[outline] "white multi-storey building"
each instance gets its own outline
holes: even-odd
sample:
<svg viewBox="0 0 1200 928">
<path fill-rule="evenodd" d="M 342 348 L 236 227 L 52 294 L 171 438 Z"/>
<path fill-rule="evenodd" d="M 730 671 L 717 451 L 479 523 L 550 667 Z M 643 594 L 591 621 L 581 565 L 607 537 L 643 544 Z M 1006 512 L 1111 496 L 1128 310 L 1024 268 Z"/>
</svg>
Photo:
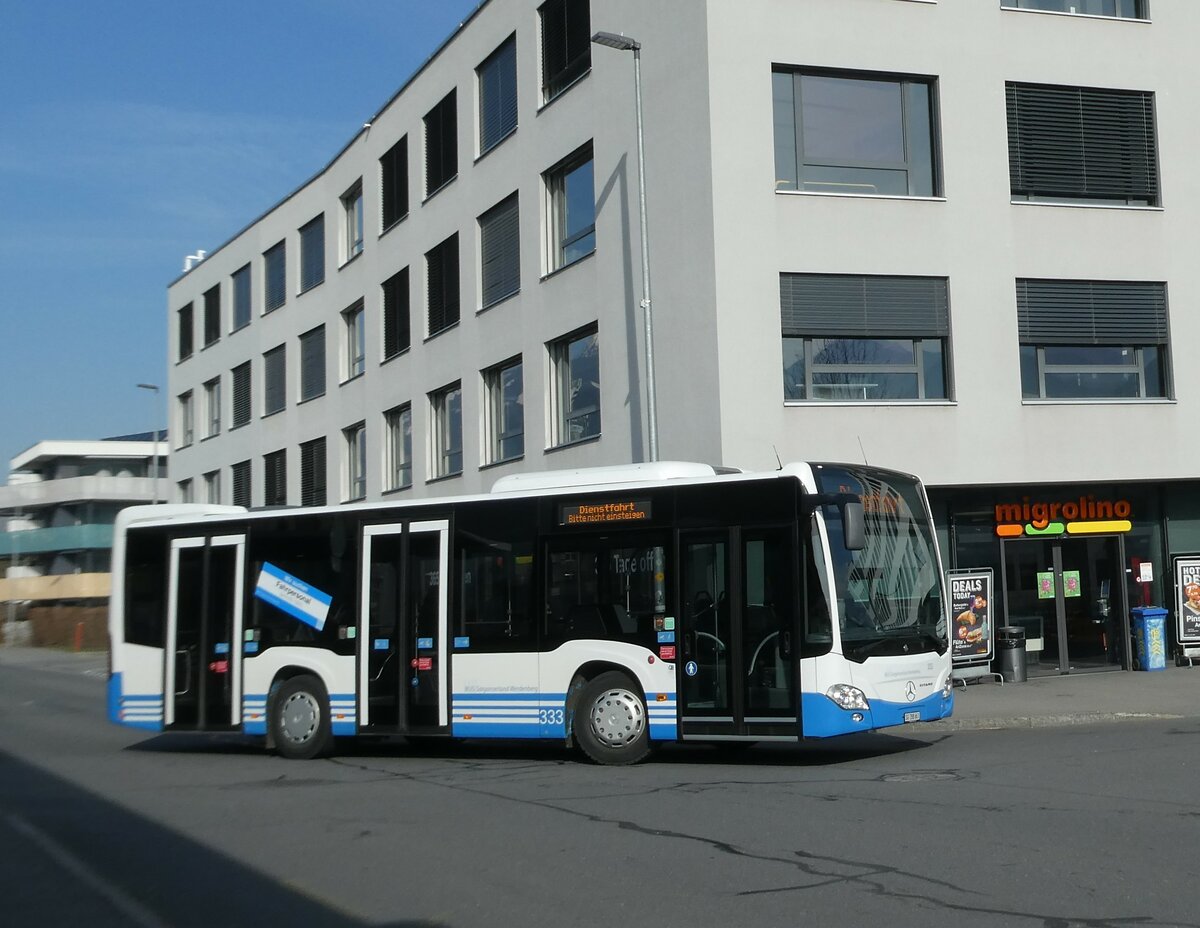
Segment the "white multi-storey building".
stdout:
<svg viewBox="0 0 1200 928">
<path fill-rule="evenodd" d="M 640 43 L 659 457 L 761 468 L 789 459 L 865 459 L 918 473 L 928 482 L 950 567 L 993 568 L 998 620 L 1023 625 L 1052 670 L 1127 663 L 1127 608 L 1173 599 L 1172 556 L 1200 550 L 1200 498 L 1190 421 L 1200 412 L 1200 373 L 1181 348 L 1198 340 L 1200 186 L 1190 165 L 1196 128 L 1185 88 L 1200 27 L 1200 4 L 1163 0 L 487 0 L 321 172 L 170 285 L 173 498 L 251 505 L 308 505 L 484 491 L 505 473 L 646 460 L 648 447 L 634 58 L 591 42 L 594 32 L 624 33 Z"/>
<path fill-rule="evenodd" d="M 41 441 L 12 459 L 7 485 L 0 485 L 0 516 L 7 530 L 0 532 L 0 620 L 15 640 L 21 640 L 15 619 L 59 606 L 93 607 L 95 614 L 77 613 L 87 622 L 89 642 L 103 641 L 104 625 L 101 613 L 110 591 L 110 558 L 116 514 L 126 506 L 165 501 L 168 484 L 165 478 L 167 443 L 148 433 L 99 440 Z"/>
</svg>

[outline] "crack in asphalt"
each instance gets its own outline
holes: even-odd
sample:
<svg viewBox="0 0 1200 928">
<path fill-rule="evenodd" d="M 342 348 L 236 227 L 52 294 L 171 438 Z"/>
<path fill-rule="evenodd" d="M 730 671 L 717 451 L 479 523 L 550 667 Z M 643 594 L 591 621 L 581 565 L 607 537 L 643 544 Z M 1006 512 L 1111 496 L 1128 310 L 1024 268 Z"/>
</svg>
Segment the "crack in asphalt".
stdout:
<svg viewBox="0 0 1200 928">
<path fill-rule="evenodd" d="M 896 867 L 798 850 L 787 856 L 752 851 L 730 842 L 702 835 L 645 826 L 632 821 L 565 807 L 561 803 L 572 799 L 543 800 L 518 798 L 481 787 L 430 779 L 427 775 L 390 771 L 333 758 L 332 763 L 402 781 L 409 781 L 552 811 L 585 821 L 651 837 L 694 843 L 738 859 L 792 868 L 813 879 L 808 883 L 764 889 L 737 891 L 734 896 L 746 897 L 793 892 L 805 892 L 833 885 L 853 885 L 875 895 L 921 903 L 955 913 L 1025 920 L 1049 928 L 1119 928 L 1132 925 L 1153 925 L 1159 928 L 1200 928 L 1200 922 L 1159 921 L 1152 916 L 1105 916 L 1089 917 L 1052 915 L 1047 913 L 990 907 L 981 903 L 957 902 L 935 894 L 934 890 L 957 893 L 969 897 L 982 895 L 979 891 L 963 887 L 948 881 Z M 899 890 L 889 885 L 881 877 L 913 881 L 931 888 L 928 893 Z M 639 794 L 684 790 L 698 786 L 710 788 L 719 784 L 699 784 L 683 782 L 670 786 L 657 787 Z M 491 770 L 486 762 L 453 763 L 459 771 Z M 850 868 L 861 872 L 838 873 L 837 868 Z M 592 800 L 605 797 L 588 796 L 575 801 Z M 515 771 L 507 770 L 503 778 L 510 778 Z M 740 781 L 721 781 L 737 786 Z M 862 782 L 878 782 L 876 777 Z"/>
</svg>

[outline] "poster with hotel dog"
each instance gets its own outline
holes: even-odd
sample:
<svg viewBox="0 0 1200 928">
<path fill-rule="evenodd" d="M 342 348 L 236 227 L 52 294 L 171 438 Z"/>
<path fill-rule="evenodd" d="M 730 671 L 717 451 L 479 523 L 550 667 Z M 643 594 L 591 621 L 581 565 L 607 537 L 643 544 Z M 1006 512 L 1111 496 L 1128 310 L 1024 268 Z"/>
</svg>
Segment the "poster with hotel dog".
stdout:
<svg viewBox="0 0 1200 928">
<path fill-rule="evenodd" d="M 1176 615 L 1177 619 L 1179 640 L 1185 642 L 1200 642 L 1200 556 L 1175 558 Z"/>
</svg>

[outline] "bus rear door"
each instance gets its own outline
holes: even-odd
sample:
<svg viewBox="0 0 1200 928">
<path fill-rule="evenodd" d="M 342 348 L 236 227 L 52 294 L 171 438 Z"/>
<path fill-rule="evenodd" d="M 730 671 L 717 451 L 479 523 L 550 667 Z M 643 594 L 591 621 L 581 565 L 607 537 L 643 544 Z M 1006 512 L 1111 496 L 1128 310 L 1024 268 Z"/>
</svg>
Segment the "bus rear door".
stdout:
<svg viewBox="0 0 1200 928">
<path fill-rule="evenodd" d="M 164 669 L 164 725 L 170 730 L 219 730 L 240 726 L 245 535 L 181 537 L 171 541 L 170 558 L 168 615 Z"/>
</svg>

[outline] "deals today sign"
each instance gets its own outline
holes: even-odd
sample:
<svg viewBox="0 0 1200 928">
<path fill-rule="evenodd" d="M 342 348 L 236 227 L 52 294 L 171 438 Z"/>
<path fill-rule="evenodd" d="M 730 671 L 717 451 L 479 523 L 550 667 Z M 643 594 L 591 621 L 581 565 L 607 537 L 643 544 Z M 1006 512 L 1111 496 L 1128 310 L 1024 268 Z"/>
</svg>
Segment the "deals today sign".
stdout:
<svg viewBox="0 0 1200 928">
<path fill-rule="evenodd" d="M 982 570 L 954 573 L 949 575 L 952 624 L 951 634 L 952 658 L 955 663 L 966 663 L 989 660 L 992 653 L 992 612 L 993 572 L 990 568 Z"/>
</svg>

